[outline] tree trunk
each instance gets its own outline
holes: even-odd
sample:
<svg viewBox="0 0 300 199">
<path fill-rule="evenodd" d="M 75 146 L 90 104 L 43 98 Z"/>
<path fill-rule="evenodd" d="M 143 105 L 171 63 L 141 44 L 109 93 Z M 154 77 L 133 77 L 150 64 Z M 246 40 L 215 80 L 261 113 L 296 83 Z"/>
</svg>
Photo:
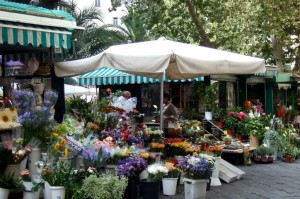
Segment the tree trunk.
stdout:
<svg viewBox="0 0 300 199">
<path fill-rule="evenodd" d="M 209 47 L 215 48 L 214 44 L 211 42 L 204 29 L 199 17 L 195 11 L 194 7 L 190 0 L 185 0 L 186 4 L 187 7 L 191 16 L 192 20 L 194 23 L 197 29 L 200 36 L 200 45 L 204 46 Z"/>
<path fill-rule="evenodd" d="M 275 36 L 273 36 L 272 39 L 272 43 L 273 47 L 274 55 L 276 61 L 277 71 L 280 72 L 284 72 L 284 66 L 282 61 L 284 57 L 283 54 L 282 44 L 280 43 L 280 39 L 279 39 Z"/>
</svg>

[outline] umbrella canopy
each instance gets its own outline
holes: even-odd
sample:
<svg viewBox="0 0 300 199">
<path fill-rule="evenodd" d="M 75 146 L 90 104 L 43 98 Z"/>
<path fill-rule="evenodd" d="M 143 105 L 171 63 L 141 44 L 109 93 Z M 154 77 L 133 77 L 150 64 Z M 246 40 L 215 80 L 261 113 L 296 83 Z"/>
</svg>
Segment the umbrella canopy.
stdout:
<svg viewBox="0 0 300 199">
<path fill-rule="evenodd" d="M 64 84 L 65 96 L 80 95 L 96 95 L 96 89 L 94 88 L 90 88 L 90 89 L 80 86 L 75 86 L 67 84 Z"/>
<path fill-rule="evenodd" d="M 265 72 L 265 63 L 263 59 L 242 55 L 215 49 L 177 42 L 171 41 L 163 38 L 157 40 L 113 46 L 95 56 L 85 59 L 66 62 L 61 62 L 55 63 L 55 72 L 58 77 L 73 76 L 95 70 L 104 67 L 116 69 L 133 74 L 147 77 L 160 78 L 164 81 L 164 72 L 170 80 L 192 78 L 202 75 L 227 74 L 253 74 Z M 160 96 L 160 112 L 163 113 L 163 81 L 160 81 L 161 85 Z M 163 115 L 161 114 L 160 123 L 161 121 L 160 127 L 163 128 Z"/>
<path fill-rule="evenodd" d="M 85 73 L 103 67 L 112 68 L 138 75 L 149 77 L 160 78 L 162 73 L 165 72 L 167 77 L 172 80 L 177 79 L 183 79 L 196 77 L 202 75 L 225 74 L 251 74 L 260 73 L 265 71 L 265 65 L 263 59 L 251 57 L 225 51 L 172 41 L 163 38 L 154 41 L 150 41 L 113 46 L 95 56 L 85 59 L 66 62 L 61 62 L 55 63 L 55 71 L 56 75 L 61 77 L 66 76 L 72 76 Z"/>
</svg>

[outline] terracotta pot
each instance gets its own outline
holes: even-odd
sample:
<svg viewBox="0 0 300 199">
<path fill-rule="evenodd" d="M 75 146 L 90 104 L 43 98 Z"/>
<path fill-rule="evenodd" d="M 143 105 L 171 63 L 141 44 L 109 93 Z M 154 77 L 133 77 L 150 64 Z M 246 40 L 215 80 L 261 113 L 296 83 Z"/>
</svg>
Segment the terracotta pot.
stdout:
<svg viewBox="0 0 300 199">
<path fill-rule="evenodd" d="M 292 163 L 293 162 L 293 158 L 290 156 L 284 156 L 283 161 L 287 163 Z"/>
<path fill-rule="evenodd" d="M 227 129 L 227 135 L 233 135 L 233 129 Z"/>
</svg>

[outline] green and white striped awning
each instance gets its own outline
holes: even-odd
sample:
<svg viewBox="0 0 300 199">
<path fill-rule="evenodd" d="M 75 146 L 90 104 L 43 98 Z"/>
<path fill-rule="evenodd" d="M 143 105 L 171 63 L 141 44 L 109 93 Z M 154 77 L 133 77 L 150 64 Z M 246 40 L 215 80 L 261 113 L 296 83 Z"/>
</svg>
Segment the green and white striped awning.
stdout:
<svg viewBox="0 0 300 199">
<path fill-rule="evenodd" d="M 47 48 L 51 47 L 56 48 L 62 48 L 67 49 L 71 48 L 71 32 L 66 29 L 50 27 L 36 25 L 32 25 L 17 23 L 8 22 L 0 21 L 0 44 L 16 45 L 27 46 L 31 45 L 35 47 L 43 47 Z"/>
<path fill-rule="evenodd" d="M 78 78 L 79 82 L 79 85 L 83 86 L 94 85 L 103 85 L 124 84 L 133 84 L 138 83 L 136 84 L 147 83 L 154 83 L 159 82 L 159 79 L 152 78 L 140 76 L 138 76 L 124 72 L 114 69 L 106 68 L 102 68 L 82 75 Z M 192 81 L 203 81 L 203 77 L 196 77 L 198 78 L 194 78 L 179 80 L 172 80 L 172 82 L 176 82 L 181 81 L 181 82 Z M 166 76 L 165 81 L 167 82 L 171 82 L 171 80 L 169 80 Z"/>
</svg>

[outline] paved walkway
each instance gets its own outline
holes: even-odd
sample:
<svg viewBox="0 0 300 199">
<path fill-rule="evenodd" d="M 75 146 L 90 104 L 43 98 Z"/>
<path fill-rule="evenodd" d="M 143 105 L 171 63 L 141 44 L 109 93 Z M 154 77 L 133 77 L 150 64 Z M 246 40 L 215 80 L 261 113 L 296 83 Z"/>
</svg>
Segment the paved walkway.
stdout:
<svg viewBox="0 0 300 199">
<path fill-rule="evenodd" d="M 238 181 L 233 182 L 228 184 L 222 181 L 222 185 L 215 187 L 211 187 L 210 191 L 207 191 L 206 199 L 300 199 L 300 161 L 299 159 L 293 163 L 285 163 L 280 160 L 275 161 L 271 164 L 253 164 L 250 166 L 237 166 L 241 169 L 246 172 L 243 178 Z M 178 188 L 178 194 L 175 196 L 167 196 L 161 195 L 160 199 L 184 199 L 183 187 L 181 184 Z"/>
</svg>

